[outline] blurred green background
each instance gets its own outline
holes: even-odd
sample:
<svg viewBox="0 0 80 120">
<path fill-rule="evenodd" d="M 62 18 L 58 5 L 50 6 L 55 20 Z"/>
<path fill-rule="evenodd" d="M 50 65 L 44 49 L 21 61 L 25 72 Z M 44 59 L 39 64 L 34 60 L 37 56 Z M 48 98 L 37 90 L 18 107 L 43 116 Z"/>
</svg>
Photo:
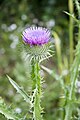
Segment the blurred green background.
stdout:
<svg viewBox="0 0 80 120">
<path fill-rule="evenodd" d="M 25 63 L 22 58 L 18 49 L 17 46 L 20 40 L 22 39 L 21 36 L 22 31 L 27 27 L 31 25 L 34 25 L 41 26 L 49 28 L 51 32 L 56 31 L 58 34 L 61 40 L 61 46 L 63 53 L 63 55 L 67 54 L 68 56 L 68 43 L 69 45 L 68 24 L 69 24 L 68 17 L 63 11 L 68 11 L 68 1 L 66 0 L 0 0 L 0 95 L 5 101 L 8 105 L 12 105 L 14 109 L 17 113 L 22 113 L 24 116 L 26 113 L 26 109 L 28 113 L 29 107 L 29 106 L 25 104 L 24 100 L 22 98 L 16 91 L 9 82 L 6 76 L 6 74 L 7 74 L 16 81 L 19 85 L 23 86 L 25 90 L 29 93 L 29 92 L 31 88 L 30 71 L 30 67 L 28 61 Z M 44 96 L 42 99 L 42 105 L 44 108 L 45 113 L 44 114 L 44 120 L 58 120 L 60 116 L 60 108 L 62 104 L 59 100 L 61 93 L 60 83 L 54 79 L 49 74 L 44 71 L 42 71 L 42 76 L 43 74 L 45 82 L 43 85 Z M 42 64 L 49 68 L 54 70 L 58 72 L 57 59 L 56 53 L 55 52 L 55 56 L 52 58 L 43 62 Z M 0 120 L 7 120 L 4 116 L 0 114 Z M 65 46 L 65 51 L 64 49 Z"/>
</svg>

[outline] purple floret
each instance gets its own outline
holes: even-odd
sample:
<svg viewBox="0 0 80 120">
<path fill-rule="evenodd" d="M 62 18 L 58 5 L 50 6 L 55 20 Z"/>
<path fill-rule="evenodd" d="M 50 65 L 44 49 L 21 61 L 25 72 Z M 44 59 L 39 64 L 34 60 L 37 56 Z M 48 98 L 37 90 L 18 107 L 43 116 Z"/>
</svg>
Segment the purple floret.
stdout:
<svg viewBox="0 0 80 120">
<path fill-rule="evenodd" d="M 32 45 L 40 45 L 48 43 L 50 39 L 50 31 L 45 28 L 39 27 L 32 27 L 25 29 L 23 32 L 22 37 L 25 43 Z"/>
</svg>

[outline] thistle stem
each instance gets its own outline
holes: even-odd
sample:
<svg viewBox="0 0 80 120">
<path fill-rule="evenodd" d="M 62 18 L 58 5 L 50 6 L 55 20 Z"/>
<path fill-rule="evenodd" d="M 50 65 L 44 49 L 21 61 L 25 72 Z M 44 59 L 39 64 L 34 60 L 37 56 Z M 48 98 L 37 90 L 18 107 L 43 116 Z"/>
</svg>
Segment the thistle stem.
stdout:
<svg viewBox="0 0 80 120">
<path fill-rule="evenodd" d="M 32 85 L 33 95 L 32 96 L 33 100 L 32 105 L 33 103 L 33 120 L 42 120 L 41 111 L 41 104 L 40 106 L 41 99 L 40 101 L 41 95 L 41 78 L 39 73 L 40 69 L 39 62 L 35 60 L 32 60 L 32 73 L 33 87 Z"/>
<path fill-rule="evenodd" d="M 76 48 L 76 57 L 73 63 L 71 74 L 70 81 L 71 79 L 71 86 L 69 96 L 69 100 L 66 106 L 66 111 L 65 120 L 70 120 L 71 119 L 72 111 L 72 107 L 71 107 L 73 104 L 73 100 L 75 96 L 75 90 L 74 92 L 75 88 L 75 84 L 78 73 L 78 69 L 80 62 L 80 52 L 79 54 L 80 50 L 80 25 L 79 23 L 79 27 L 78 38 L 78 44 Z"/>
<path fill-rule="evenodd" d="M 69 26 L 69 34 L 70 46 L 70 66 L 72 64 L 73 60 L 73 19 L 74 18 L 70 17 Z M 73 14 L 73 0 L 69 0 L 69 10 L 70 14 Z"/>
</svg>

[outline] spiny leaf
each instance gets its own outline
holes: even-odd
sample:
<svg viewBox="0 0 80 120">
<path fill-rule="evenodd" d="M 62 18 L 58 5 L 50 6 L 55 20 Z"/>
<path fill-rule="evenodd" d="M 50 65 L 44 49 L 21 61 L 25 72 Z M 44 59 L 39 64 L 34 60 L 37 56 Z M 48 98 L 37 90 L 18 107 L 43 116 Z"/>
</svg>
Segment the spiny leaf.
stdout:
<svg viewBox="0 0 80 120">
<path fill-rule="evenodd" d="M 79 21 L 75 18 L 74 14 L 71 14 L 65 11 L 62 11 L 71 17 L 78 23 Z"/>
<path fill-rule="evenodd" d="M 62 76 L 59 77 L 58 73 L 57 75 L 55 71 L 48 68 L 42 65 L 41 64 L 41 68 L 44 70 L 54 78 L 57 80 L 58 80 L 62 79 L 60 77 Z"/>
<path fill-rule="evenodd" d="M 75 4 L 78 12 L 78 16 L 80 17 L 80 4 L 78 0 L 75 0 Z"/>
<path fill-rule="evenodd" d="M 24 120 L 24 118 L 20 118 L 22 117 L 17 114 L 9 107 L 5 104 L 3 99 L 0 97 L 0 113 L 4 115 L 8 120 Z"/>
<path fill-rule="evenodd" d="M 21 87 L 14 81 L 7 75 L 8 78 L 10 82 L 17 91 L 17 92 L 21 94 L 21 95 L 24 99 L 26 102 L 30 102 L 29 98 L 30 100 L 30 98 L 28 94 L 24 91 L 22 87 Z"/>
</svg>

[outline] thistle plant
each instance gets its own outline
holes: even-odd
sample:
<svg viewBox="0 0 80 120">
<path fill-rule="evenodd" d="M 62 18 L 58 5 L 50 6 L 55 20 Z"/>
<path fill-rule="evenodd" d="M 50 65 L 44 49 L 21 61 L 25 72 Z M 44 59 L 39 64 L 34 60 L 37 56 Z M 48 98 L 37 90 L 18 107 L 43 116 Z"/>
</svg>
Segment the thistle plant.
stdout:
<svg viewBox="0 0 80 120">
<path fill-rule="evenodd" d="M 42 120 L 42 116 L 41 114 L 43 111 L 41 107 L 41 102 L 42 90 L 41 86 L 43 82 L 41 77 L 40 74 L 40 62 L 45 59 L 51 57 L 50 51 L 51 53 L 50 47 L 51 49 L 52 45 L 51 46 L 49 42 L 50 38 L 50 31 L 44 28 L 40 27 L 29 27 L 31 28 L 26 28 L 28 29 L 24 30 L 22 35 L 24 47 L 23 47 L 27 58 L 29 58 L 31 62 L 32 69 L 31 73 L 32 83 L 32 93 L 30 102 L 31 106 L 31 108 L 33 115 L 33 120 Z"/>
<path fill-rule="evenodd" d="M 13 80 L 8 76 L 7 76 L 10 82 L 17 91 L 17 92 L 21 94 L 21 95 L 28 104 L 29 102 L 30 107 L 31 119 L 34 120 L 43 120 L 42 114 L 43 112 L 43 110 L 41 106 L 42 89 L 43 78 L 41 77 L 40 72 L 40 64 L 42 60 L 43 62 L 43 60 L 48 58 L 52 56 L 51 54 L 52 50 L 50 49 L 54 46 L 51 44 L 50 37 L 51 39 L 50 31 L 45 28 L 39 27 L 32 27 L 25 29 L 22 34 L 22 39 L 23 39 L 21 43 L 22 49 L 21 48 L 22 53 L 24 53 L 25 60 L 27 61 L 27 57 L 30 61 L 31 65 L 31 76 L 32 86 L 31 93 L 32 94 L 28 95 L 25 90 L 21 87 Z M 0 100 L 2 104 L 1 103 L 0 113 L 4 114 L 7 119 L 20 120 L 26 120 L 26 118 L 21 116 L 21 118 L 12 113 L 12 110 L 8 109 L 4 103 L 4 102 L 2 99 Z"/>
<path fill-rule="evenodd" d="M 56 88 L 55 86 L 56 84 L 57 88 L 58 88 L 60 84 L 61 87 L 58 89 L 61 91 L 54 93 L 58 95 L 57 96 L 58 99 L 59 97 L 58 104 L 60 105 L 60 109 L 54 111 L 53 113 L 54 115 L 48 118 L 54 120 L 80 120 L 80 107 L 79 109 L 80 101 L 80 97 L 79 99 L 75 96 L 77 96 L 76 91 L 77 86 L 76 83 L 78 82 L 79 84 L 79 88 L 77 89 L 80 89 L 80 82 L 78 81 L 77 80 L 79 79 L 80 65 L 80 5 L 79 0 L 69 0 L 69 14 L 68 12 L 64 12 L 68 15 L 69 15 L 69 45 L 69 56 L 63 54 L 67 52 L 62 53 L 61 44 L 61 40 L 56 32 L 53 32 L 54 39 L 56 51 L 57 58 L 56 59 L 57 65 L 56 65 L 58 69 L 54 68 L 54 71 L 52 68 L 52 70 L 42 65 L 41 64 L 42 61 L 51 57 L 53 57 L 52 56 L 54 52 L 52 49 L 53 48 L 53 44 L 51 42 L 51 35 L 49 30 L 45 28 L 39 27 L 30 27 L 25 29 L 22 33 L 22 39 L 20 44 L 21 48 L 20 49 L 22 57 L 25 59 L 25 66 L 27 61 L 31 62 L 30 63 L 31 71 L 30 70 L 31 76 L 31 88 L 29 92 L 30 93 L 26 93 L 22 86 L 20 86 L 13 80 L 8 76 L 7 76 L 10 82 L 17 91 L 22 96 L 26 103 L 27 103 L 30 105 L 29 112 L 30 117 L 24 116 L 20 114 L 16 114 L 16 113 L 12 108 L 5 104 L 3 99 L 1 97 L 0 100 L 0 113 L 4 115 L 7 119 L 18 120 L 43 120 L 43 111 L 44 113 L 42 106 L 43 88 L 43 79 L 40 73 L 41 68 L 47 72 L 50 76 L 52 76 L 55 81 L 51 82 L 51 86 L 49 86 L 49 90 L 46 91 L 48 97 L 49 92 L 50 90 L 50 97 L 53 97 L 50 99 L 50 103 L 53 100 L 55 95 L 53 95 L 54 89 Z M 76 34 L 77 41 L 78 39 L 77 44 L 75 50 L 74 49 L 74 40 L 73 42 L 74 36 L 73 32 L 74 30 L 74 22 L 77 26 L 78 30 L 77 36 Z M 74 3 L 79 16 L 76 18 L 74 14 Z M 61 95 L 57 94 L 60 92 Z M 60 112 L 57 114 L 58 110 Z M 57 106 L 55 105 L 55 107 L 59 107 Z M 55 114 L 56 116 L 54 119 Z M 46 116 L 47 120 L 49 120 L 48 119 Z M 49 111 L 51 109 L 50 107 Z M 60 83 L 59 85 L 57 84 Z"/>
</svg>

